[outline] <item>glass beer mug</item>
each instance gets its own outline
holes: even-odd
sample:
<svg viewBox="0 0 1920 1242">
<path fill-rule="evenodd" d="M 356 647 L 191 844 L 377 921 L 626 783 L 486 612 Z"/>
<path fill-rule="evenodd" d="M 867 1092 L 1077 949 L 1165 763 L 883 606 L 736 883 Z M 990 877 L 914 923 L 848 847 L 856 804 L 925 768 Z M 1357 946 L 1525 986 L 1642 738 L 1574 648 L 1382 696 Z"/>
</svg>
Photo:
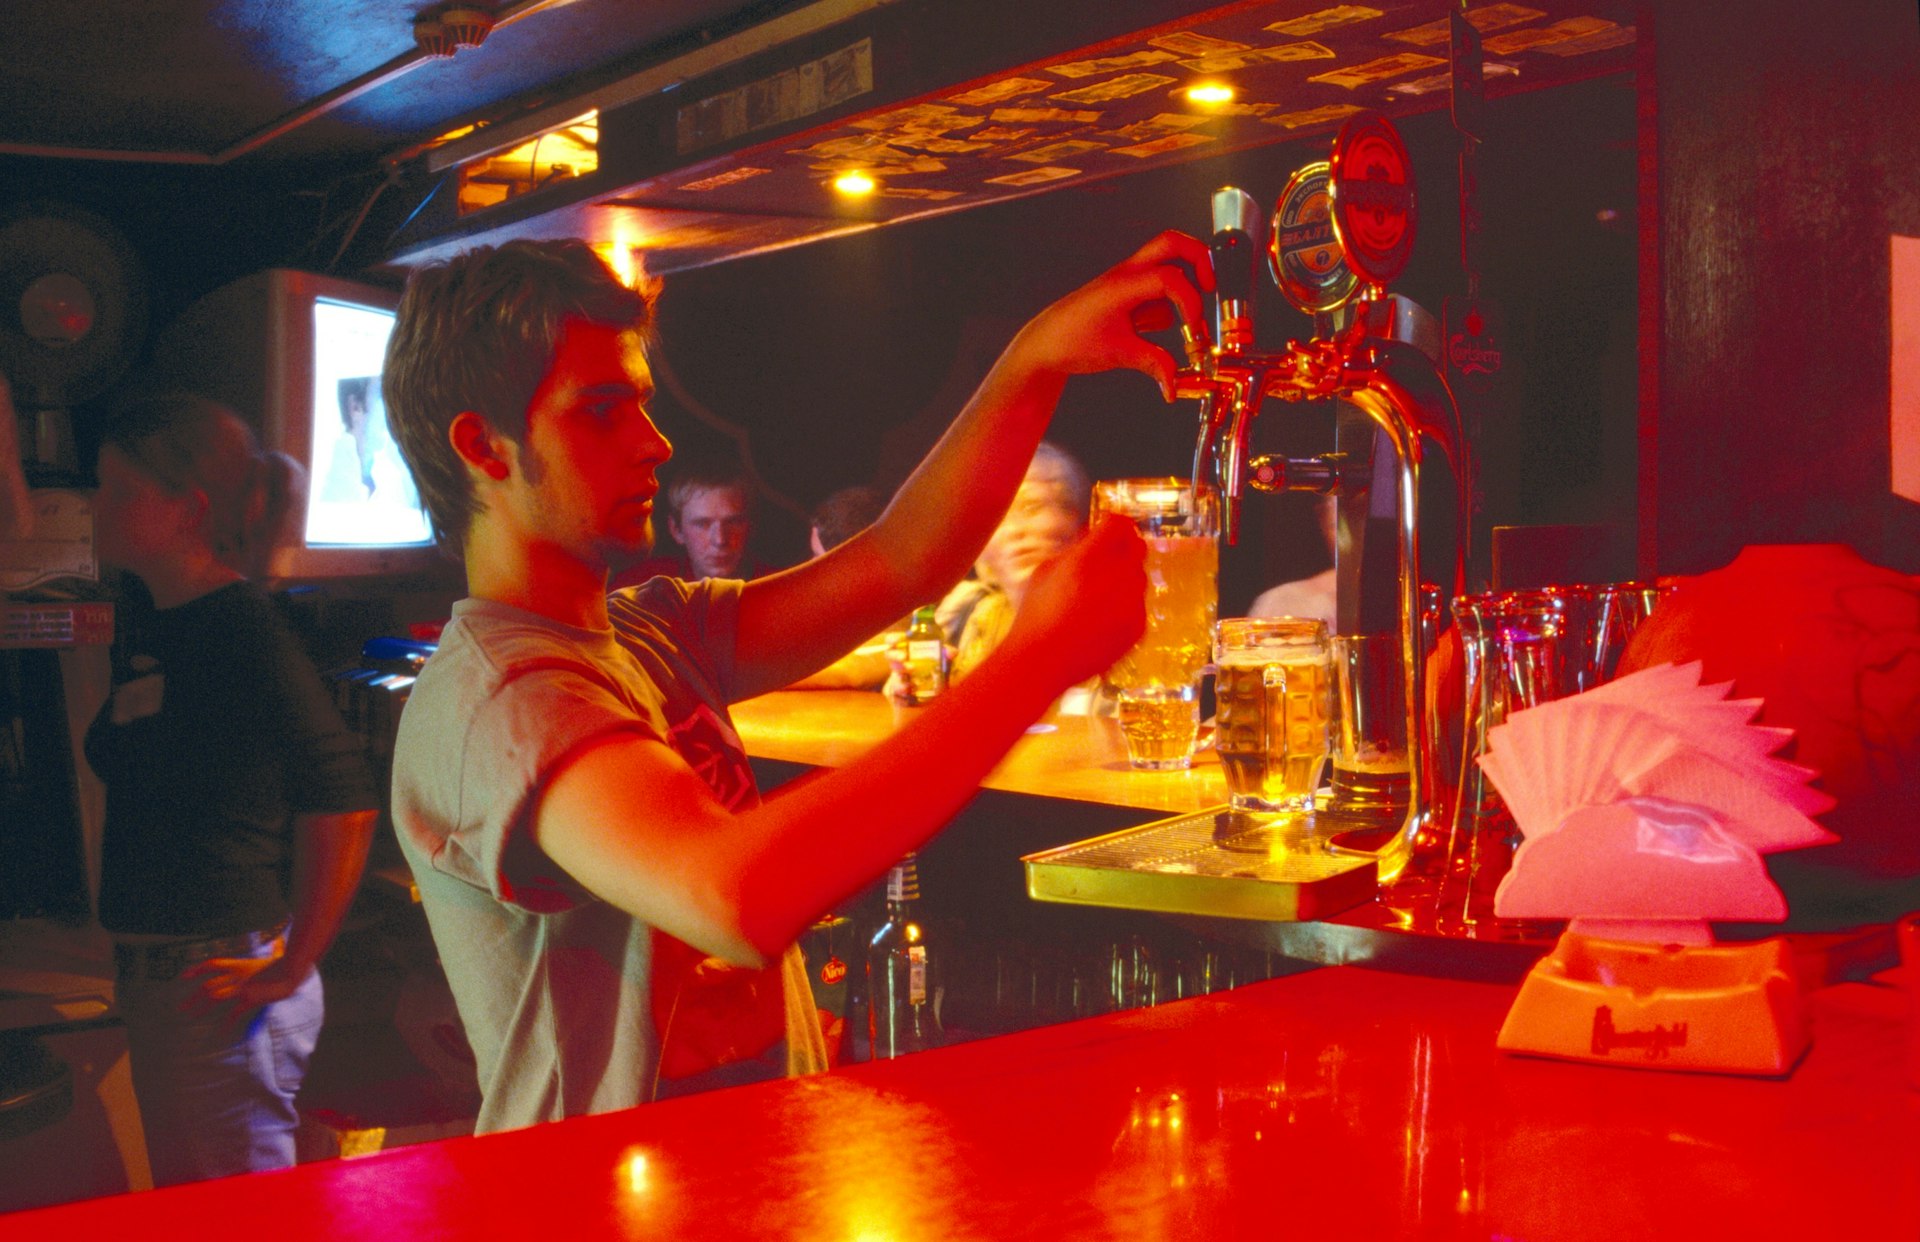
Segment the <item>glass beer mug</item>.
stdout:
<svg viewBox="0 0 1920 1242">
<path fill-rule="evenodd" d="M 1218 510 L 1214 490 L 1176 477 L 1102 480 L 1094 485 L 1093 517 L 1112 512 L 1132 520 L 1147 544 L 1147 628 L 1142 640 L 1106 673 L 1132 769 L 1175 770 L 1190 767 L 1197 733 L 1199 682 L 1210 652 L 1211 631 L 1217 610 Z"/>
<path fill-rule="evenodd" d="M 1218 622 L 1214 652 L 1216 713 L 1214 743 L 1235 810 L 1258 812 L 1310 812 L 1328 754 L 1331 677 L 1329 640 L 1324 622 L 1295 618 L 1233 618 Z"/>
</svg>

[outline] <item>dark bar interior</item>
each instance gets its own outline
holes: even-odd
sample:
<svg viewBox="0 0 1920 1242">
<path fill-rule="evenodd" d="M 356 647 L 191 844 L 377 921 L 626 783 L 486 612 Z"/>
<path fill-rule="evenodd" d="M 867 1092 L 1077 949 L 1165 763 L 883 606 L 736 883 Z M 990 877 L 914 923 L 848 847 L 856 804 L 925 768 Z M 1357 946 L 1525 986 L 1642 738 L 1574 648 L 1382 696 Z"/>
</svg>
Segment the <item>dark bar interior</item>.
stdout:
<svg viewBox="0 0 1920 1242">
<path fill-rule="evenodd" d="M 497 0 L 407 8 L 166 0 L 8 12 L 0 106 L 0 370 L 14 407 L 0 517 L 0 1236 L 497 1236 L 518 1229 L 591 1237 L 1912 1237 L 1920 1224 L 1920 303 L 1920 18 L 1910 2 L 1531 0 L 1527 4 L 937 0 Z M 659 278 L 644 414 L 668 442 L 651 558 L 615 575 L 761 579 L 819 554 L 821 503 L 851 487 L 903 498 L 1024 325 L 1167 229 L 1212 244 L 1203 322 L 1132 320 L 1173 362 L 1172 401 L 1125 366 L 1068 380 L 1044 436 L 1089 480 L 1188 482 L 1222 509 L 1209 620 L 1266 615 L 1275 587 L 1320 583 L 1321 759 L 1302 817 L 1259 803 L 1228 773 L 1225 648 L 1179 699 L 1198 727 L 1171 771 L 1141 764 L 1116 677 L 1059 698 L 894 870 L 872 867 L 799 938 L 831 1068 L 487 1134 L 479 1054 L 455 1007 L 441 913 L 392 797 L 408 694 L 482 579 L 435 551 L 384 339 L 409 277 L 483 246 L 580 238 L 628 286 Z M 297 1096 L 296 1167 L 156 1188 L 114 975 L 164 947 L 122 933 L 94 718 L 123 720 L 128 656 L 165 629 L 169 584 L 119 560 L 104 525 L 128 408 L 181 388 L 228 406 L 307 475 L 305 531 L 251 573 L 337 709 L 380 802 L 369 850 L 322 959 L 327 1014 Z M 772 803 L 800 803 L 949 706 L 876 690 L 914 670 L 909 608 L 852 680 L 777 680 L 724 704 L 715 723 Z M 707 570 L 678 477 L 698 496 L 737 485 L 752 523 L 724 570 Z M 1525 662 L 1592 624 L 1588 665 L 1541 690 Z M 988 669 L 943 604 L 938 690 Z M 893 987 L 919 989 L 939 967 L 932 1031 L 888 1032 Z M 1342 295 L 1279 281 L 1283 227 Z M 1364 783 L 1369 712 L 1385 715 L 1393 781 Z M 379 320 L 328 338 L 309 331 L 326 306 Z M 1672 727 L 1644 754 L 1625 707 Z M 564 888 L 620 905 L 555 855 Z"/>
</svg>

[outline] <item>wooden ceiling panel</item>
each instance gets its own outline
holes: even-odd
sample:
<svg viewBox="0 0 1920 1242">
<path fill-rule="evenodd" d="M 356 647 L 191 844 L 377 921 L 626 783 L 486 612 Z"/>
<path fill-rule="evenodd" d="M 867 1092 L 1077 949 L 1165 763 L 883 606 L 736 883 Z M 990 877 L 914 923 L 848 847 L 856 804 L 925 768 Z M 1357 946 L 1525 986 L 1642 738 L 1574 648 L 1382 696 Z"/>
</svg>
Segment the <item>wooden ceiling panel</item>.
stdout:
<svg viewBox="0 0 1920 1242">
<path fill-rule="evenodd" d="M 461 219 L 428 212 L 394 250 L 401 265 L 444 251 L 451 237 L 467 242 L 521 235 L 529 221 L 607 242 L 609 216 L 595 204 L 703 217 L 701 228 L 649 235 L 638 243 L 654 271 L 671 271 L 773 244 L 958 210 L 1267 144 L 1331 133 L 1363 109 L 1405 114 L 1448 106 L 1450 81 L 1447 0 L 1327 5 L 1271 0 L 1230 4 L 1030 57 L 1049 32 L 1020 21 L 1025 4 L 976 2 L 898 22 L 888 12 L 606 115 L 599 174 Z M 1636 40 L 1631 5 L 1617 0 L 1538 0 L 1477 5 L 1467 12 L 1484 40 L 1486 91 L 1493 96 L 1622 71 L 1632 67 Z M 872 79 L 809 114 L 790 103 L 802 85 L 864 74 Z M 867 172 L 879 188 L 867 198 L 848 199 L 830 187 L 838 173 Z M 1204 81 L 1232 88 L 1231 101 L 1206 106 L 1188 98 L 1187 89 Z"/>
</svg>

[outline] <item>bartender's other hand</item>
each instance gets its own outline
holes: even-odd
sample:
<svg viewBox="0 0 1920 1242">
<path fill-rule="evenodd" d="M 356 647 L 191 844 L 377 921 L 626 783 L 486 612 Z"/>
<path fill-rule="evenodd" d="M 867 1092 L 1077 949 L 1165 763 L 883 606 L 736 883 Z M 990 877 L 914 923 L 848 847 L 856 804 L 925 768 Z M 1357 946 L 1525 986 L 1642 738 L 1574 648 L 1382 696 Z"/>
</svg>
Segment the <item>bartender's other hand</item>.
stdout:
<svg viewBox="0 0 1920 1242">
<path fill-rule="evenodd" d="M 184 971 L 182 977 L 200 980 L 200 988 L 181 1005 L 182 1012 L 191 1018 L 220 1013 L 223 1026 L 232 1029 L 239 1027 L 263 1006 L 285 999 L 300 987 L 310 969 L 297 973 L 288 967 L 285 958 L 279 955 L 269 958 L 215 958 L 199 963 Z"/>
<path fill-rule="evenodd" d="M 1130 520 L 1111 513 L 1101 517 L 1058 556 L 1035 570 L 1008 642 L 1039 648 L 1046 659 L 1066 674 L 1065 684 L 1072 685 L 1105 671 L 1141 638 L 1146 625 L 1145 602 L 1148 584 L 1145 569 L 1146 544 Z"/>
<path fill-rule="evenodd" d="M 1065 376 L 1125 368 L 1143 372 L 1155 380 L 1166 399 L 1171 402 L 1177 361 L 1165 350 L 1140 336 L 1140 330 L 1172 326 L 1175 317 L 1189 324 L 1202 324 L 1202 292 L 1214 288 L 1210 251 L 1203 242 L 1184 233 L 1169 230 L 1158 235 L 1130 257 L 1072 293 L 1050 305 L 1024 327 L 1009 348 L 1009 354 L 1040 371 Z"/>
</svg>

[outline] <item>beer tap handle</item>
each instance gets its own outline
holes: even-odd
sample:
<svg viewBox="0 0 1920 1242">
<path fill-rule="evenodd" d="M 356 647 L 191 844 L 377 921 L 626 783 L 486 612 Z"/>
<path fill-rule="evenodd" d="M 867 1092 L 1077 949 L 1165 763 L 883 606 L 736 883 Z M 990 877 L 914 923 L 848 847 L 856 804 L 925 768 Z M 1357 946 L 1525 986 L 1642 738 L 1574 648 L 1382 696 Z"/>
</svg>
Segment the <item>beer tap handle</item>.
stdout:
<svg viewBox="0 0 1920 1242">
<path fill-rule="evenodd" d="M 1254 291 L 1262 247 L 1255 241 L 1261 234 L 1261 212 L 1254 198 L 1237 187 L 1227 186 L 1216 191 L 1211 199 L 1212 231 L 1210 242 L 1216 285 L 1217 338 L 1223 355 L 1236 356 L 1251 352 L 1254 347 Z"/>
<path fill-rule="evenodd" d="M 1215 303 L 1218 349 L 1214 362 L 1216 380 L 1223 380 L 1206 436 L 1216 444 L 1213 450 L 1221 498 L 1222 525 L 1229 544 L 1237 542 L 1238 502 L 1246 454 L 1248 427 L 1260 398 L 1260 382 L 1248 383 L 1244 365 L 1255 349 L 1254 294 L 1261 247 L 1256 240 L 1262 234 L 1260 209 L 1252 196 L 1237 187 L 1223 186 L 1211 198 L 1212 235 L 1209 242 L 1216 283 Z"/>
</svg>

